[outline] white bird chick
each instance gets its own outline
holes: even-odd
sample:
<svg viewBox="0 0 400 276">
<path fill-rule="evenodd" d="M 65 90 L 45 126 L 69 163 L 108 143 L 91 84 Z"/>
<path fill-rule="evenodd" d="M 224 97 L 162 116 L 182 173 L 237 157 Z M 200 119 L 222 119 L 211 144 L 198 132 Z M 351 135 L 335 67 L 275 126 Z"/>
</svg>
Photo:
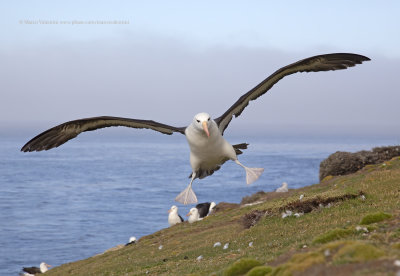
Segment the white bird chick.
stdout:
<svg viewBox="0 0 400 276">
<path fill-rule="evenodd" d="M 168 211 L 169 215 L 168 218 L 168 222 L 171 227 L 172 226 L 177 224 L 183 222 L 183 218 L 178 214 L 178 207 L 174 205 Z"/>
<path fill-rule="evenodd" d="M 188 218 L 188 222 L 191 223 L 201 220 L 203 219 L 201 217 L 200 219 L 199 213 L 197 208 L 191 208 L 188 214 L 187 213 Z"/>
<path fill-rule="evenodd" d="M 281 187 L 277 188 L 276 191 L 277 192 L 288 192 L 288 184 L 285 182 L 283 182 Z"/>
</svg>

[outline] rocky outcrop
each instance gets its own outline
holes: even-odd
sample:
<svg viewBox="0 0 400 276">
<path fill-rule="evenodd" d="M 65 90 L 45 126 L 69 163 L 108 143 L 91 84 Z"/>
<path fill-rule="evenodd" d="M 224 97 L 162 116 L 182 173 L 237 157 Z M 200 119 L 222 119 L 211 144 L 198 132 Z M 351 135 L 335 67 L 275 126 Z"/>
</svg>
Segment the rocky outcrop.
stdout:
<svg viewBox="0 0 400 276">
<path fill-rule="evenodd" d="M 386 147 L 380 147 L 374 148 L 370 151 L 360 151 L 355 153 L 343 152 L 337 152 L 330 155 L 327 159 L 323 160 L 320 164 L 319 176 L 320 180 L 330 175 L 334 176 L 350 174 L 355 172 L 367 165 L 372 164 L 378 164 L 400 155 L 400 146 L 388 146 Z"/>
</svg>

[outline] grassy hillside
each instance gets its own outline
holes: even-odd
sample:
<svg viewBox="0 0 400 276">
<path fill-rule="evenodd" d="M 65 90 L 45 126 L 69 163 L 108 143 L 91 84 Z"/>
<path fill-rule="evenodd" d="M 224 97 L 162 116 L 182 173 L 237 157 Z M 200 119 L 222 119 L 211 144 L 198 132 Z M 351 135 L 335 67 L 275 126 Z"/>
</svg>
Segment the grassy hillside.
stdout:
<svg viewBox="0 0 400 276">
<path fill-rule="evenodd" d="M 216 213 L 202 221 L 191 224 L 186 222 L 141 238 L 137 244 L 125 247 L 83 260 L 53 268 L 45 275 L 188 275 L 286 275 L 395 275 L 400 267 L 395 265 L 395 260 L 400 260 L 400 156 L 382 164 L 369 166 L 358 172 L 347 176 L 327 177 L 319 184 L 283 193 L 258 193 L 244 200 L 248 205 L 219 204 Z M 282 213 L 288 210 L 305 214 L 298 217 L 292 215 L 282 219 Z M 212 247 L 216 242 L 220 242 L 222 246 Z M 222 249 L 225 243 L 229 243 L 228 249 Z M 304 194 L 304 198 L 300 200 L 300 194 Z"/>
</svg>

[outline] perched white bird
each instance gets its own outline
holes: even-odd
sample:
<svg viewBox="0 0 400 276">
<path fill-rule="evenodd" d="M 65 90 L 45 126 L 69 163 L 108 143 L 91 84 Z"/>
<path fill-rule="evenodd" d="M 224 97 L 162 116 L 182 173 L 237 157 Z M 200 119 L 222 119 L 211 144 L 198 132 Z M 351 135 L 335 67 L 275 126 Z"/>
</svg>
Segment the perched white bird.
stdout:
<svg viewBox="0 0 400 276">
<path fill-rule="evenodd" d="M 199 217 L 202 218 L 203 218 L 211 214 L 213 211 L 216 205 L 216 203 L 214 202 L 208 203 L 210 202 L 205 202 L 207 203 L 203 203 L 197 204 L 195 208 L 197 208 L 199 213 Z"/>
<path fill-rule="evenodd" d="M 288 192 L 288 184 L 285 182 L 283 182 L 281 187 L 277 188 L 276 191 L 277 192 Z"/>
<path fill-rule="evenodd" d="M 23 275 L 27 276 L 32 275 L 39 274 L 47 272 L 49 267 L 51 267 L 52 266 L 44 262 L 42 262 L 39 267 L 23 267 L 24 274 L 20 274 Z"/>
<path fill-rule="evenodd" d="M 201 220 L 202 220 L 202 217 L 201 219 L 197 208 L 191 208 L 188 214 L 187 213 L 188 218 L 188 222 L 191 223 Z"/>
<path fill-rule="evenodd" d="M 178 214 L 178 207 L 174 205 L 173 205 L 170 210 L 168 210 L 169 213 L 168 218 L 168 222 L 170 226 L 172 226 L 176 224 L 180 223 L 184 221 L 182 217 Z"/>
<path fill-rule="evenodd" d="M 226 243 L 223 247 L 224 251 L 225 250 L 229 248 L 229 243 Z"/>
<path fill-rule="evenodd" d="M 130 237 L 129 241 L 126 245 L 125 243 L 125 246 L 131 245 L 137 243 L 137 241 L 136 237 L 132 236 L 133 237 Z"/>
<path fill-rule="evenodd" d="M 197 198 L 192 188 L 193 181 L 197 178 L 201 179 L 211 175 L 221 167 L 226 161 L 232 160 L 246 171 L 246 181 L 248 185 L 257 180 L 262 173 L 264 169 L 260 168 L 249 168 L 240 163 L 237 156 L 242 153 L 241 149 L 246 149 L 248 144 L 244 143 L 236 145 L 232 145 L 225 140 L 223 136 L 225 130 L 233 118 L 240 116 L 250 102 L 265 94 L 273 85 L 286 76 L 299 72 L 313 72 L 345 69 L 371 59 L 361 55 L 345 53 L 337 53 L 310 57 L 283 67 L 275 72 L 252 89 L 243 95 L 229 108 L 220 116 L 213 120 L 208 113 L 200 113 L 195 115 L 190 125 L 186 127 L 176 127 L 149 120 L 134 119 L 106 116 L 87 118 L 67 122 L 54 127 L 38 135 L 25 144 L 20 151 L 26 152 L 48 150 L 61 145 L 83 132 L 107 127 L 120 126 L 135 128 L 148 128 L 166 134 L 180 133 L 185 135 L 190 148 L 190 162 L 192 169 L 189 186 L 174 199 L 183 204 L 197 203 Z M 197 98 L 203 95 L 196 95 Z M 178 107 L 171 107 L 172 110 Z"/>
</svg>

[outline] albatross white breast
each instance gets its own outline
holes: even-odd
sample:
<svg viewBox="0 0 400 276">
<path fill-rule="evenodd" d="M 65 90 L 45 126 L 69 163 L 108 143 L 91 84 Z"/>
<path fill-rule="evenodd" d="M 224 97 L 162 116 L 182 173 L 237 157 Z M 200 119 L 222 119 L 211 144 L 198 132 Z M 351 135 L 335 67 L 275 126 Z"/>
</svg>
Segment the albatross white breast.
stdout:
<svg viewBox="0 0 400 276">
<path fill-rule="evenodd" d="M 184 221 L 182 217 L 178 214 L 178 207 L 174 205 L 167 211 L 169 212 L 168 221 L 169 225 L 172 226 L 176 224 L 180 223 Z"/>
<path fill-rule="evenodd" d="M 312 72 L 347 69 L 370 59 L 361 55 L 345 53 L 336 53 L 310 57 L 281 68 L 268 77 L 252 89 L 243 95 L 229 108 L 220 116 L 214 119 L 207 113 L 200 113 L 195 116 L 188 127 L 176 127 L 149 120 L 134 119 L 105 116 L 81 119 L 67 122 L 54 127 L 34 137 L 22 147 L 21 151 L 26 152 L 46 150 L 59 146 L 83 132 L 111 126 L 122 126 L 134 128 L 148 128 L 166 134 L 180 133 L 186 136 L 190 149 L 190 162 L 192 169 L 190 184 L 174 200 L 184 204 L 197 203 L 197 198 L 192 188 L 193 181 L 197 178 L 201 179 L 212 174 L 222 166 L 226 161 L 231 160 L 243 168 L 246 174 L 246 183 L 249 184 L 257 180 L 263 172 L 264 168 L 250 168 L 240 163 L 237 157 L 248 144 L 244 143 L 232 146 L 222 135 L 234 116 L 238 117 L 248 105 L 250 101 L 254 100 L 266 93 L 274 84 L 284 77 L 299 72 Z"/>
</svg>

